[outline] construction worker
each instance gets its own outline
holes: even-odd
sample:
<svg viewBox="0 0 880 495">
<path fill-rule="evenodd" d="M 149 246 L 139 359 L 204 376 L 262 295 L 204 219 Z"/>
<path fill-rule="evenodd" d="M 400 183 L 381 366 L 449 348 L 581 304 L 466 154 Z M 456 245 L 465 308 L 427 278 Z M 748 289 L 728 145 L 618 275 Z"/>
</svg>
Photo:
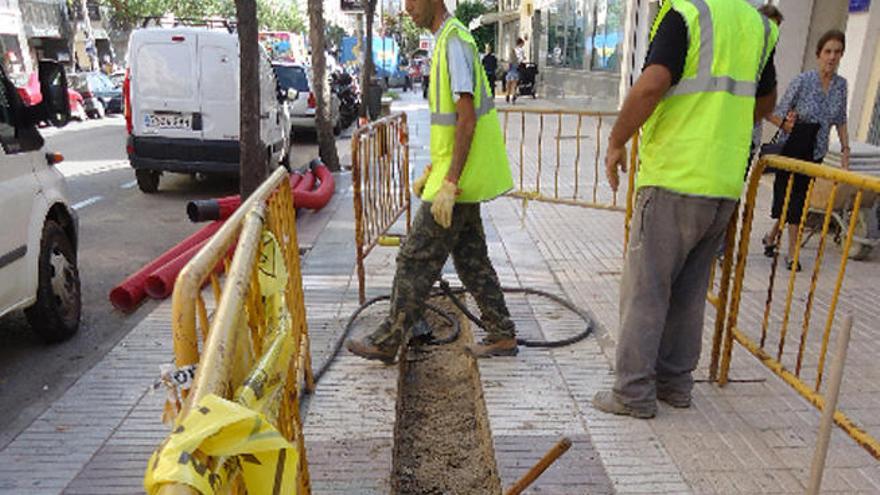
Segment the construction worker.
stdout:
<svg viewBox="0 0 880 495">
<path fill-rule="evenodd" d="M 778 34 L 777 27 L 745 0 L 668 0 L 661 6 L 650 35 L 651 43 L 643 72 L 630 90 L 607 142 L 606 175 L 613 191 L 619 186 L 618 169 L 626 171 L 625 144 L 641 126 L 642 131 L 636 205 L 620 288 L 620 322 L 615 361 L 616 380 L 613 389 L 596 393 L 592 405 L 603 412 L 646 418 L 656 415 L 658 399 L 678 408 L 690 407 L 693 377 L 700 355 L 704 311 L 711 263 L 740 197 L 753 124 L 772 111 L 776 98 L 776 79 L 773 54 Z"/>
<path fill-rule="evenodd" d="M 347 347 L 351 352 L 367 359 L 378 359 L 390 364 L 394 362 L 406 331 L 422 321 L 423 305 L 447 258 L 451 254 L 458 275 L 478 304 L 488 335 L 481 343 L 468 346 L 468 351 L 476 357 L 517 354 L 515 330 L 495 271 L 489 258 L 480 212 L 481 204 L 507 192 L 513 185 L 503 138 L 485 72 L 481 66 L 475 41 L 465 26 L 449 14 L 442 0 L 406 0 L 406 9 L 417 26 L 431 29 L 436 39 L 432 57 L 429 94 L 431 164 L 413 185 L 414 193 L 424 200 L 417 213 L 410 233 L 399 251 L 392 295 L 390 313 L 377 330 L 362 340 L 348 340 Z"/>
</svg>

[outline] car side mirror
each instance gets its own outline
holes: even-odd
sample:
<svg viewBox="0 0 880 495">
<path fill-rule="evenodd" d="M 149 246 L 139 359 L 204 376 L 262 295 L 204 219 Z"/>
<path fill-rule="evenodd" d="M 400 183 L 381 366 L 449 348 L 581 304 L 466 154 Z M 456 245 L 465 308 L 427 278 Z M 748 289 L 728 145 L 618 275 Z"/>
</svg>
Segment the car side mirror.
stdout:
<svg viewBox="0 0 880 495">
<path fill-rule="evenodd" d="M 63 66 L 57 62 L 48 60 L 40 60 L 39 65 L 39 77 L 42 97 L 42 101 L 39 106 L 40 120 L 46 120 L 56 127 L 63 127 L 70 119 L 70 107 L 68 93 L 68 85 L 66 76 Z"/>
<path fill-rule="evenodd" d="M 289 88 L 286 93 L 286 97 L 288 101 L 295 101 L 298 99 L 299 95 L 299 91 L 296 90 L 292 88 Z"/>
</svg>

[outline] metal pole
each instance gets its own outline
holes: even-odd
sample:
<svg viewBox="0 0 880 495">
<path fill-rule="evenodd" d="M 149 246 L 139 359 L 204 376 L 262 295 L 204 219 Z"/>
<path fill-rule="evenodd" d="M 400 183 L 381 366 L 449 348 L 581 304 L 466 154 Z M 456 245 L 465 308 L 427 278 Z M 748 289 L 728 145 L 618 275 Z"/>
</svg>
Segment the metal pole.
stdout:
<svg viewBox="0 0 880 495">
<path fill-rule="evenodd" d="M 822 412 L 816 447 L 812 462 L 809 483 L 807 493 L 811 495 L 817 495 L 820 489 L 833 423 L 833 417 L 837 404 L 851 330 L 853 323 L 853 317 L 849 315 L 845 318 L 843 326 L 838 337 L 836 354 L 831 369 L 827 397 Z"/>
</svg>

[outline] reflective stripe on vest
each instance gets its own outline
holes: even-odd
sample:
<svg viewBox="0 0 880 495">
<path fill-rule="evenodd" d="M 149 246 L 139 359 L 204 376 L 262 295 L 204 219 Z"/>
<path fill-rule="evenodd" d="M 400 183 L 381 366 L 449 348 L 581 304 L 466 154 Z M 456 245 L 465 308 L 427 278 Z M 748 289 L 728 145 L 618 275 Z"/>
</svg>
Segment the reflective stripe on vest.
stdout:
<svg viewBox="0 0 880 495">
<path fill-rule="evenodd" d="M 753 81 L 739 81 L 727 76 L 712 76 L 712 64 L 714 60 L 714 31 L 711 12 L 705 0 L 687 0 L 696 7 L 699 14 L 700 39 L 699 62 L 696 79 L 683 79 L 675 86 L 671 88 L 667 95 L 682 95 L 695 93 L 720 91 L 730 93 L 737 96 L 754 96 L 757 90 L 757 82 L 761 74 L 760 69 Z M 765 16 L 761 15 L 764 26 L 764 40 L 761 69 L 766 62 L 767 48 L 771 31 L 768 20 Z"/>
<path fill-rule="evenodd" d="M 456 18 L 449 18 L 442 27 L 435 45 L 431 70 L 429 97 L 429 105 L 431 113 L 431 156 L 432 168 L 422 196 L 423 201 L 431 201 L 441 185 L 451 165 L 455 142 L 455 134 L 457 118 L 456 107 L 452 92 L 446 51 L 449 36 L 457 36 L 474 54 L 474 99 L 476 124 L 466 163 L 461 172 L 458 184 L 460 192 L 456 202 L 479 202 L 489 200 L 510 190 L 513 184 L 503 137 L 486 75 L 479 62 L 474 40 L 465 27 Z"/>
<path fill-rule="evenodd" d="M 637 181 L 638 187 L 657 186 L 682 194 L 707 197 L 740 198 L 752 127 L 756 93 L 759 80 L 778 37 L 777 28 L 745 1 L 735 0 L 667 0 L 661 8 L 651 33 L 652 41 L 663 18 L 672 10 L 683 18 L 687 27 L 689 44 L 681 80 L 667 92 L 642 128 L 641 164 Z"/>
</svg>

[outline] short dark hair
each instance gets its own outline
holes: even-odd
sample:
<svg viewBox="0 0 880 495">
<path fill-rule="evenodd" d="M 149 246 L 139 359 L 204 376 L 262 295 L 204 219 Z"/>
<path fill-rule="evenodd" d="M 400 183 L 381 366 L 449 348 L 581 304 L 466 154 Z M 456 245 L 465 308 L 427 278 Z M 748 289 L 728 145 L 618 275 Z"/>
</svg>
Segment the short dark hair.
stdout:
<svg viewBox="0 0 880 495">
<path fill-rule="evenodd" d="M 523 38 L 517 38 L 516 45 L 524 44 L 524 42 Z"/>
<path fill-rule="evenodd" d="M 784 19 L 784 18 L 780 10 L 775 6 L 771 4 L 766 4 L 758 9 L 761 14 L 770 19 L 776 21 L 780 24 Z"/>
<path fill-rule="evenodd" d="M 816 46 L 816 55 L 819 56 L 821 52 L 824 47 L 829 41 L 834 40 L 839 41 L 842 45 L 843 50 L 845 51 L 846 42 L 845 39 L 845 34 L 841 31 L 837 29 L 833 29 L 824 33 L 820 38 Z"/>
</svg>

